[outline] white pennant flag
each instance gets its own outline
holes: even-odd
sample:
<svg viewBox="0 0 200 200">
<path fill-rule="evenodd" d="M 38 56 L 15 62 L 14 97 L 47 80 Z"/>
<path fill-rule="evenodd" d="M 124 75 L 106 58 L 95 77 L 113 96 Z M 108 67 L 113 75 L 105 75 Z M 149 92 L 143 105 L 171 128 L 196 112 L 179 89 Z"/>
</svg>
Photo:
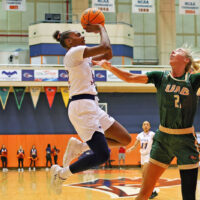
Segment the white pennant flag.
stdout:
<svg viewBox="0 0 200 200">
<path fill-rule="evenodd" d="M 32 100 L 34 107 L 35 108 L 36 108 L 38 100 L 39 100 L 40 93 L 41 91 L 41 87 L 30 87 L 30 92 Z"/>
</svg>

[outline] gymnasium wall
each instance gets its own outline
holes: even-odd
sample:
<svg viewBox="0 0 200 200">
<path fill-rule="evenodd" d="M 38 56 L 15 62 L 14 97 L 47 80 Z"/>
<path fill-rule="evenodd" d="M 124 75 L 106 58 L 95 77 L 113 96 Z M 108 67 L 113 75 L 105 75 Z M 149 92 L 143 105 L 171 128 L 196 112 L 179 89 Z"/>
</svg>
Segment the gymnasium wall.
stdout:
<svg viewBox="0 0 200 200">
<path fill-rule="evenodd" d="M 45 94 L 41 93 L 36 110 L 33 107 L 32 101 L 29 93 L 25 94 L 24 100 L 20 112 L 17 108 L 13 93 L 10 93 L 5 111 L 0 108 L 0 145 L 5 144 L 8 150 L 8 167 L 17 167 L 17 162 L 16 153 L 20 145 L 22 145 L 25 151 L 25 166 L 29 166 L 29 161 L 28 159 L 32 145 L 35 144 L 38 151 L 39 160 L 37 162 L 37 166 L 45 166 L 45 148 L 49 142 L 52 146 L 55 145 L 62 151 L 59 154 L 59 164 L 62 164 L 62 157 L 69 138 L 73 135 L 77 136 L 75 131 L 69 121 L 67 114 L 67 110 L 65 107 L 60 93 L 56 94 L 52 109 L 49 108 Z M 99 95 L 101 103 L 108 102 L 108 113 L 112 116 L 127 128 L 133 139 L 131 145 L 135 142 L 136 133 L 141 132 L 142 121 L 147 120 L 151 122 L 152 130 L 155 131 L 159 124 L 159 118 L 157 101 L 155 93 L 100 93 Z M 140 159 L 138 150 L 126 155 L 126 165 L 137 165 Z M 111 152 L 111 160 L 116 160 L 111 164 L 118 165 L 118 149 L 114 148 Z M 198 107 L 195 123 L 196 131 L 200 131 L 200 126 L 198 122 L 200 114 L 200 108 Z"/>
<path fill-rule="evenodd" d="M 98 34 L 88 33 L 84 30 L 80 24 L 75 23 L 71 24 L 61 23 L 40 23 L 38 24 L 34 24 L 29 26 L 29 34 L 30 56 L 30 63 L 35 64 L 39 62 L 41 64 L 63 64 L 63 62 L 60 58 L 66 54 L 66 49 L 63 48 L 52 36 L 56 30 L 63 32 L 67 30 L 76 30 L 80 32 L 85 38 L 86 43 L 89 47 L 100 43 L 100 35 Z M 133 27 L 127 24 L 120 23 L 122 24 L 107 24 L 106 29 L 109 36 L 112 48 L 113 57 L 112 62 L 114 64 L 127 64 L 131 65 L 132 63 L 133 54 L 134 50 L 133 45 L 134 31 Z M 119 61 L 121 57 L 121 62 Z"/>
</svg>

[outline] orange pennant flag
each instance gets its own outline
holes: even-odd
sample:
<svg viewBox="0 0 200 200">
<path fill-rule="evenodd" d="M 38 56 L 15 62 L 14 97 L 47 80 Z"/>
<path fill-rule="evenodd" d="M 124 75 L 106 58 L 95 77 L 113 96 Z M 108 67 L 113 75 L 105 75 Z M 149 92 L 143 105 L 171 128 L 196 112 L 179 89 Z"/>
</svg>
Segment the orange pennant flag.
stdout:
<svg viewBox="0 0 200 200">
<path fill-rule="evenodd" d="M 44 87 L 46 95 L 49 105 L 49 106 L 51 109 L 54 99 L 57 89 L 57 87 Z"/>
</svg>

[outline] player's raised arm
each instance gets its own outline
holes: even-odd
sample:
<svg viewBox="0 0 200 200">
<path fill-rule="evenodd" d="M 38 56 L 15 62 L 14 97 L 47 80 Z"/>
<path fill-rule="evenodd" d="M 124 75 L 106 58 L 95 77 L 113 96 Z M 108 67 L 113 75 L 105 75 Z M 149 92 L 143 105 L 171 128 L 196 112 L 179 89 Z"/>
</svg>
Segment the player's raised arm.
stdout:
<svg viewBox="0 0 200 200">
<path fill-rule="evenodd" d="M 146 84 L 148 82 L 148 78 L 147 75 L 135 74 L 124 71 L 115 67 L 116 66 L 111 65 L 111 63 L 105 60 L 100 60 L 102 61 L 96 62 L 94 60 L 93 64 L 98 65 L 105 69 L 110 71 L 111 72 L 119 78 L 126 82 L 133 83 L 142 83 Z"/>
<path fill-rule="evenodd" d="M 91 25 L 86 25 L 84 29 L 88 32 L 100 33 L 100 44 L 92 47 L 86 47 L 84 53 L 83 57 L 85 58 L 88 57 L 94 57 L 91 59 L 95 60 L 99 60 L 106 59 L 108 60 L 112 58 L 112 49 L 111 47 L 109 38 L 106 30 L 105 27 L 100 24 L 95 24 Z"/>
</svg>

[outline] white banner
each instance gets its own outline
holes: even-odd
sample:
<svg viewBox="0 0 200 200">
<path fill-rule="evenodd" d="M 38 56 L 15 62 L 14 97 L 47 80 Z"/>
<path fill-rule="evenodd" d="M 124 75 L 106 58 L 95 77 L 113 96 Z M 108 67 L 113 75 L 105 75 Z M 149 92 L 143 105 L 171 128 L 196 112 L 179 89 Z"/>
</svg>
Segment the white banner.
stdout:
<svg viewBox="0 0 200 200">
<path fill-rule="evenodd" d="M 26 0 L 2 0 L 2 7 L 4 10 L 15 11 L 25 11 L 26 9 Z"/>
<path fill-rule="evenodd" d="M 132 0 L 132 12 L 135 13 L 155 13 L 155 4 L 154 0 Z"/>
<path fill-rule="evenodd" d="M 21 70 L 0 70 L 0 81 L 21 81 L 22 79 Z"/>
<path fill-rule="evenodd" d="M 96 8 L 102 11 L 103 12 L 115 12 L 115 0 L 92 0 L 92 8 Z"/>
<path fill-rule="evenodd" d="M 107 81 L 112 82 L 122 82 L 122 80 L 120 79 L 112 73 L 109 71 L 107 71 Z"/>
<path fill-rule="evenodd" d="M 200 0 L 179 0 L 179 12 L 180 14 L 184 14 L 188 15 L 188 14 L 192 15 L 190 14 L 195 15 L 200 15 Z"/>
<path fill-rule="evenodd" d="M 34 81 L 58 81 L 58 70 L 34 70 Z"/>
</svg>

